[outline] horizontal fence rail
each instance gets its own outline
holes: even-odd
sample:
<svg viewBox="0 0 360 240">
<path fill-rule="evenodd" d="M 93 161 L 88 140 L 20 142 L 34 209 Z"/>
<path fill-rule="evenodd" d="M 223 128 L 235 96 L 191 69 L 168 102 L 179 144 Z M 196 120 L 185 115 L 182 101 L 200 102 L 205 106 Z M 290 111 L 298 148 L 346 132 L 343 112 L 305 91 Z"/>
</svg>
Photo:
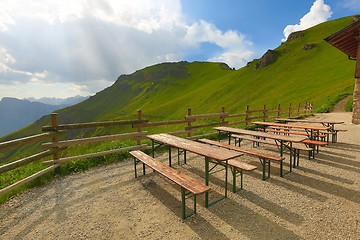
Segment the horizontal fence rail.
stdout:
<svg viewBox="0 0 360 240">
<path fill-rule="evenodd" d="M 192 114 L 192 109 L 188 108 L 187 113 L 183 119 L 161 121 L 151 122 L 143 117 L 142 111 L 138 110 L 137 119 L 127 120 L 63 124 L 59 124 L 57 113 L 51 114 L 51 125 L 42 127 L 43 133 L 0 143 L 0 150 L 14 149 L 30 143 L 40 143 L 46 140 L 50 142 L 40 144 L 46 149 L 27 157 L 22 158 L 6 164 L 0 165 L 0 174 L 6 173 L 14 169 L 19 168 L 33 162 L 40 161 L 45 165 L 52 165 L 5 187 L 0 190 L 0 195 L 4 194 L 49 172 L 54 171 L 59 174 L 61 165 L 71 161 L 102 156 L 134 150 L 139 150 L 150 149 L 149 145 L 142 142 L 146 137 L 149 131 L 156 133 L 165 132 L 175 135 L 183 135 L 190 139 L 196 139 L 213 135 L 218 133 L 211 129 L 216 126 L 231 126 L 236 125 L 242 127 L 246 127 L 250 126 L 252 121 L 257 120 L 270 121 L 277 118 L 284 117 L 298 117 L 302 115 L 307 115 L 312 113 L 312 103 L 306 103 L 302 105 L 300 103 L 296 106 L 292 105 L 281 107 L 280 104 L 269 110 L 265 104 L 262 109 L 251 109 L 248 105 L 244 113 L 230 113 L 225 111 L 225 107 L 222 107 L 221 112 L 201 114 Z M 60 157 L 70 147 L 76 147 L 80 145 L 119 140 L 130 140 L 135 141 L 134 145 L 130 146 L 84 154 L 75 156 Z M 75 139 L 60 140 L 60 136 L 66 132 L 88 128 L 112 127 L 110 126 L 123 126 L 133 130 L 132 132 L 99 136 L 86 137 Z M 156 130 L 156 129 L 168 126 L 172 126 L 172 131 Z M 44 157 L 48 159 L 50 155 L 53 159 L 43 161 Z"/>
</svg>

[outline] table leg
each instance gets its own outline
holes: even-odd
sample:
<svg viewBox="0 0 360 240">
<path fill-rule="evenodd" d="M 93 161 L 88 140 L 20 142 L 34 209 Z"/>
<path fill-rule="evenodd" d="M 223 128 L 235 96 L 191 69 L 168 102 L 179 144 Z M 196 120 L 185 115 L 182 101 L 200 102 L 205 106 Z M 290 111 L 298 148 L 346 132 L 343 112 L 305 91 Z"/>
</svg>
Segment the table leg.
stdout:
<svg viewBox="0 0 360 240">
<path fill-rule="evenodd" d="M 290 152 L 290 173 L 292 170 L 292 158 L 293 154 L 292 149 L 292 143 L 290 140 L 289 144 Z M 295 164 L 295 160 L 294 158 L 294 162 Z"/>
<path fill-rule="evenodd" d="M 225 167 L 225 198 L 227 198 L 228 181 L 228 160 L 226 160 Z"/>
<path fill-rule="evenodd" d="M 205 183 L 208 187 L 209 183 L 209 160 L 206 156 L 205 158 Z M 205 207 L 207 208 L 209 205 L 209 192 L 207 192 L 209 191 L 205 192 Z"/>
<path fill-rule="evenodd" d="M 152 156 L 154 159 L 154 147 L 155 149 L 154 144 L 154 140 L 152 140 Z"/>
<path fill-rule="evenodd" d="M 169 158 L 169 165 L 171 168 L 171 148 L 172 147 L 168 146 Z"/>
</svg>

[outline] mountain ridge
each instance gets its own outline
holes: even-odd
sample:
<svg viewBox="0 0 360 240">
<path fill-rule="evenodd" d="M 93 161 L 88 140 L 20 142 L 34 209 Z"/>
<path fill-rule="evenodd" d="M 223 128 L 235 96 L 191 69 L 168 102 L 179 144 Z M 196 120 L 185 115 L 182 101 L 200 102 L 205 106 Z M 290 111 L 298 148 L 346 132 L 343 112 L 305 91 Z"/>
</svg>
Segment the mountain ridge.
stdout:
<svg viewBox="0 0 360 240">
<path fill-rule="evenodd" d="M 224 67 L 224 63 L 202 62 L 194 62 L 162 63 L 147 67 L 130 74 L 119 76 L 113 85 L 97 93 L 86 100 L 74 106 L 58 110 L 60 123 L 69 123 L 136 118 L 137 109 L 142 109 L 145 117 L 150 119 L 176 119 L 185 115 L 188 107 L 192 107 L 195 113 L 218 112 L 224 105 L 229 112 L 243 112 L 248 104 L 256 109 L 266 104 L 271 107 L 281 104 L 304 102 L 313 102 L 317 111 L 328 111 L 338 98 L 352 93 L 354 82 L 353 75 L 354 65 L 345 55 L 327 43 L 323 39 L 352 22 L 352 16 L 323 23 L 309 29 L 301 31 L 301 36 L 282 43 L 277 49 L 270 50 L 276 55 L 276 59 L 262 68 L 255 69 L 260 59 L 255 59 L 239 70 Z M 40 125 L 49 121 L 49 116 L 41 119 L 35 124 L 26 129 L 23 133 L 33 133 L 35 128 L 39 129 Z M 304 50 L 304 46 L 309 45 L 315 46 L 310 49 Z"/>
</svg>

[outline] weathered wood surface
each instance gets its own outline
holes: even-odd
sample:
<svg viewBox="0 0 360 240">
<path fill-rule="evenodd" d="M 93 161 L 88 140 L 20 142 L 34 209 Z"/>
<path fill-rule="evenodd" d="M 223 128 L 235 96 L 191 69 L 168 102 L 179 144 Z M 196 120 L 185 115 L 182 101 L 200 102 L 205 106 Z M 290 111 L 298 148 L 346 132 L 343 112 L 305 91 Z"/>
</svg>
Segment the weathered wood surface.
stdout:
<svg viewBox="0 0 360 240">
<path fill-rule="evenodd" d="M 271 139 L 282 141 L 291 142 L 301 142 L 308 138 L 307 137 L 295 136 L 291 136 L 276 134 L 267 133 L 258 131 L 254 131 L 236 128 L 226 127 L 217 127 L 213 129 L 215 129 L 219 131 L 227 132 L 236 134 L 253 136 L 262 138 Z"/>
<path fill-rule="evenodd" d="M 284 123 L 290 122 L 294 122 L 307 123 L 311 123 L 328 124 L 332 125 L 337 124 L 342 124 L 345 122 L 343 121 L 326 121 L 318 120 L 302 119 L 285 118 L 276 118 L 275 120 L 279 122 L 286 122 Z"/>
<path fill-rule="evenodd" d="M 328 130 L 329 128 L 330 127 L 318 126 L 307 125 L 293 124 L 285 124 L 281 123 L 267 122 L 255 121 L 257 122 L 251 122 L 256 125 L 267 126 L 281 127 L 294 128 L 303 129 L 319 131 L 324 130 Z"/>
<path fill-rule="evenodd" d="M 222 113 L 215 113 L 205 114 L 189 115 L 185 116 L 185 119 L 199 119 L 203 118 L 220 117 L 226 117 L 230 114 L 226 113 L 220 112 Z"/>
<path fill-rule="evenodd" d="M 34 174 L 15 183 L 2 189 L 0 189 L 0 195 L 4 194 L 14 189 L 15 188 L 25 184 L 30 181 L 53 170 L 59 166 L 60 165 L 53 165 Z"/>
<path fill-rule="evenodd" d="M 222 149 L 212 146 L 194 141 L 187 139 L 174 136 L 167 134 L 156 134 L 154 135 L 148 135 L 147 137 L 152 140 L 158 142 L 177 148 L 185 150 L 199 155 L 213 159 L 219 161 L 225 161 L 242 155 L 239 153 L 233 152 L 226 149 Z"/>
<path fill-rule="evenodd" d="M 118 121 L 114 121 L 94 122 L 84 123 L 64 124 L 60 124 L 55 127 L 53 126 L 43 126 L 42 129 L 44 131 L 48 131 L 65 130 L 69 130 L 87 128 L 92 128 L 110 126 L 130 125 L 146 123 L 149 120 L 144 120 L 138 121 L 140 120 L 120 120 Z"/>
<path fill-rule="evenodd" d="M 196 195 L 203 193 L 210 190 L 210 187 L 206 186 L 204 183 L 200 182 L 192 177 L 189 176 L 182 172 L 170 167 L 156 159 L 155 159 L 148 155 L 140 151 L 131 151 L 130 154 L 160 174 L 186 189 L 190 192 Z"/>
<path fill-rule="evenodd" d="M 199 139 L 199 141 L 209 144 L 221 147 L 232 150 L 237 151 L 250 155 L 271 160 L 277 161 L 281 161 L 285 159 L 285 158 L 278 155 L 276 155 L 252 149 L 245 148 L 227 144 L 225 143 L 207 139 Z"/>
<path fill-rule="evenodd" d="M 23 158 L 13 162 L 0 166 L 0 173 L 3 173 L 11 170 L 29 163 L 34 161 L 39 160 L 52 154 L 51 150 L 48 150 L 41 152 L 28 157 Z"/>
<path fill-rule="evenodd" d="M 36 142 L 45 139 L 49 138 L 54 134 L 52 133 L 41 133 L 43 134 L 39 134 L 22 138 L 9 141 L 3 142 L 0 143 L 0 150 L 17 147 L 17 146 L 21 146 L 26 144 Z"/>
<path fill-rule="evenodd" d="M 122 134 L 110 135 L 102 136 L 87 138 L 79 139 L 67 140 L 63 141 L 46 143 L 42 144 L 42 146 L 48 148 L 61 147 L 65 147 L 73 145 L 89 143 L 107 141 L 111 141 L 121 139 L 135 139 L 143 137 L 148 133 L 145 131 L 142 132 L 126 133 Z"/>
<path fill-rule="evenodd" d="M 82 155 L 74 156 L 64 158 L 60 158 L 56 160 L 54 160 L 44 161 L 43 164 L 63 164 L 70 161 L 75 160 L 83 159 L 86 158 L 102 156 L 116 153 L 124 151 L 129 151 L 133 150 L 146 149 L 151 148 L 146 144 L 141 144 L 143 145 L 138 145 L 116 149 L 104 151 L 93 153 L 86 154 Z"/>
</svg>

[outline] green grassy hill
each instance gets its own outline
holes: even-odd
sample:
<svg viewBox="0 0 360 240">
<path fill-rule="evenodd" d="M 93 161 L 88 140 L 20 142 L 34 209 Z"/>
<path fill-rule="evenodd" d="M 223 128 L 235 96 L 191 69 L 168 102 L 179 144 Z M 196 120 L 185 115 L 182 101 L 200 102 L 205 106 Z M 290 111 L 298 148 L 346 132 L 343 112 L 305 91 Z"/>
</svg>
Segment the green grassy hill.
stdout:
<svg viewBox="0 0 360 240">
<path fill-rule="evenodd" d="M 274 108 L 279 104 L 314 102 L 315 111 L 329 111 L 338 100 L 353 93 L 355 61 L 349 61 L 347 56 L 327 43 L 323 39 L 351 23 L 352 18 L 348 17 L 324 23 L 297 34 L 298 37 L 284 43 L 272 51 L 273 62 L 261 68 L 257 68 L 262 59 L 255 60 L 238 70 L 232 70 L 224 63 L 194 62 L 164 63 L 148 67 L 129 75 L 121 75 L 114 84 L 79 104 L 58 111 L 60 123 L 70 123 L 128 119 L 135 119 L 137 115 L 137 109 L 142 109 L 144 118 L 153 121 L 172 119 L 183 119 L 187 112 L 187 108 L 191 106 L 193 114 L 197 114 L 219 112 L 223 105 L 229 113 L 241 113 L 245 111 L 247 105 L 260 109 L 266 104 L 268 109 Z M 11 184 L 46 167 L 38 161 L 0 175 L 0 188 Z M 72 156 L 128 146 L 131 142 L 114 141 L 109 143 L 72 147 L 68 148 L 65 154 Z M 122 157 L 118 155 L 101 157 L 70 162 L 61 167 L 65 174 L 107 162 L 118 161 Z M 0 163 L 13 161 L 37 152 L 41 149 L 41 143 L 37 142 L 17 149 L 0 152 Z M 42 126 L 50 124 L 50 115 L 43 117 L 34 123 L 22 129 L 1 138 L 0 142 L 40 133 Z M 0 203 L 23 189 L 52 178 L 50 173 L 4 196 L 0 196 Z M 81 133 L 83 135 L 103 134 L 107 131 L 118 133 L 127 130 L 118 128 L 109 130 L 99 129 L 91 129 Z M 80 132 L 69 132 L 64 138 L 76 137 Z"/>
<path fill-rule="evenodd" d="M 254 108 L 262 107 L 264 103 L 269 107 L 275 107 L 278 103 L 282 104 L 295 103 L 310 101 L 314 103 L 315 110 L 320 111 L 330 110 L 331 105 L 343 97 L 352 93 L 354 84 L 354 77 L 355 61 L 349 61 L 347 56 L 327 43 L 323 39 L 351 23 L 353 17 L 346 17 L 321 24 L 302 32 L 301 36 L 290 41 L 283 43 L 274 50 L 276 60 L 268 66 L 256 69 L 259 59 L 236 71 L 221 63 L 195 62 L 164 63 L 148 67 L 129 75 L 121 75 L 114 84 L 79 104 L 58 111 L 60 122 L 67 123 L 122 119 L 135 118 L 137 109 L 142 109 L 145 118 L 151 120 L 184 118 L 188 107 L 192 108 L 194 114 L 201 113 L 217 112 L 225 105 L 226 110 L 232 113 L 244 111 L 247 104 Z M 4 140 L 41 132 L 41 126 L 48 124 L 49 120 L 48 116 L 27 127 L 0 140 Z M 314 48 L 308 50 L 304 50 L 305 45 L 310 45 Z"/>
<path fill-rule="evenodd" d="M 229 112 L 243 111 L 248 103 L 252 107 L 261 106 L 266 103 L 269 107 L 278 103 L 285 104 L 312 101 L 318 111 L 323 111 L 336 101 L 340 95 L 352 94 L 354 81 L 353 74 L 355 65 L 355 61 L 349 61 L 345 55 L 327 43 L 322 39 L 351 23 L 352 18 L 348 17 L 324 23 L 302 32 L 303 36 L 284 43 L 275 50 L 276 58 L 275 62 L 261 69 L 255 69 L 256 63 L 260 60 L 255 60 L 242 69 L 234 71 L 219 63 L 192 62 L 165 63 L 145 68 L 130 75 L 121 75 L 114 85 L 100 92 L 86 101 L 73 107 L 59 111 L 60 117 L 72 122 L 119 119 L 135 116 L 137 109 L 142 109 L 145 115 L 151 118 L 174 118 L 183 117 L 188 107 L 192 107 L 195 112 L 201 113 L 218 111 L 224 105 Z M 302 49 L 307 45 L 315 47 L 307 51 Z"/>
</svg>

